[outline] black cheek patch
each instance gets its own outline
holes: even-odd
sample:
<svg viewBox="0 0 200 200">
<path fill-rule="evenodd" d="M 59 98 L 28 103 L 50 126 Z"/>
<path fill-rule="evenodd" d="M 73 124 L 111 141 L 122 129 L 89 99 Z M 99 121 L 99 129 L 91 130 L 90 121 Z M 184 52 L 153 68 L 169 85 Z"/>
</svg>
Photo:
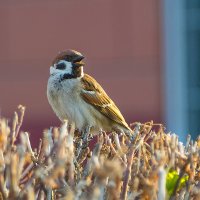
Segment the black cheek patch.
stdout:
<svg viewBox="0 0 200 200">
<path fill-rule="evenodd" d="M 60 64 L 56 64 L 56 69 L 64 70 L 66 66 L 65 67 L 65 63 L 58 63 Z"/>
</svg>

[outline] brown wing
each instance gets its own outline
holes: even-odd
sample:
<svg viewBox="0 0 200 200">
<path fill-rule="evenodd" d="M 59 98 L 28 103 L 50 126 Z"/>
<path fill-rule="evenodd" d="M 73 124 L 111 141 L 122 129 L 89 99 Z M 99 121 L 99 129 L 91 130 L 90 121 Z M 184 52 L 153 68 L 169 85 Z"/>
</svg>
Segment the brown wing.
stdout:
<svg viewBox="0 0 200 200">
<path fill-rule="evenodd" d="M 125 120 L 121 113 L 117 107 L 114 103 L 108 96 L 101 86 L 97 83 L 97 81 L 87 74 L 86 73 L 82 79 L 82 85 L 83 89 L 81 92 L 81 94 L 83 98 L 85 101 L 93 106 L 100 112 L 110 119 L 114 121 L 124 127 L 130 130 L 130 129 L 125 121 Z"/>
</svg>

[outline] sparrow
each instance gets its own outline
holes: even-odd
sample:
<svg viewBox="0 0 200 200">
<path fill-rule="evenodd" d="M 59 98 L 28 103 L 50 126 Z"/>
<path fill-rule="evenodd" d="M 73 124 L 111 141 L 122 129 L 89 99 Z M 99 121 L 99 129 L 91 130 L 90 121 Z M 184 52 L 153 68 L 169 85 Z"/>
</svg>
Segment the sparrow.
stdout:
<svg viewBox="0 0 200 200">
<path fill-rule="evenodd" d="M 82 60 L 85 59 L 83 55 L 77 51 L 73 50 L 68 50 L 58 53 L 50 67 L 50 76 L 48 80 L 47 89 L 47 96 L 49 103 L 54 111 L 58 118 L 62 121 L 68 120 L 69 125 L 70 124 L 74 123 L 77 130 L 81 132 L 90 129 L 90 132 L 94 133 L 99 131 L 103 131 L 110 132 L 114 131 L 118 133 L 122 132 L 128 134 L 132 133 L 132 131 L 126 122 L 120 111 L 116 105 L 112 100 L 106 93 L 98 82 L 92 77 L 84 73 L 83 68 L 85 64 Z"/>
</svg>

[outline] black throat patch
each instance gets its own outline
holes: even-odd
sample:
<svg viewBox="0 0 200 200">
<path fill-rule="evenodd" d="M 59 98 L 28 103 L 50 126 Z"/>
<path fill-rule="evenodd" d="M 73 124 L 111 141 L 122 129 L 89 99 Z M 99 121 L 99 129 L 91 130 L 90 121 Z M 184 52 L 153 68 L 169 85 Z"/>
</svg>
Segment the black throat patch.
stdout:
<svg viewBox="0 0 200 200">
<path fill-rule="evenodd" d="M 71 79 L 78 78 L 73 74 L 66 74 L 66 73 L 60 77 L 60 82 L 61 82 L 67 79 Z"/>
<path fill-rule="evenodd" d="M 81 67 L 73 67 L 73 69 L 72 74 L 68 74 L 66 72 L 65 74 L 61 76 L 60 81 L 60 82 L 65 80 L 68 79 L 73 79 L 77 78 L 81 76 L 81 71 L 82 73 Z"/>
</svg>

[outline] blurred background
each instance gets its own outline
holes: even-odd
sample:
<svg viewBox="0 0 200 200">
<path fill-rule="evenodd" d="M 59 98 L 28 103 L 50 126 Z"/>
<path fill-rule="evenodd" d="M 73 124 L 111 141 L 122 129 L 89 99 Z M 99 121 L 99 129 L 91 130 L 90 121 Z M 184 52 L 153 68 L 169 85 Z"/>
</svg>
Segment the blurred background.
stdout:
<svg viewBox="0 0 200 200">
<path fill-rule="evenodd" d="M 11 119 L 18 104 L 26 105 L 26 112 L 22 129 L 30 131 L 32 138 L 39 138 L 46 127 L 57 126 L 61 124 L 50 107 L 46 97 L 46 88 L 50 65 L 53 59 L 59 51 L 71 48 L 80 51 L 86 58 L 85 72 L 91 74 L 98 81 L 117 104 L 129 124 L 135 121 L 145 122 L 152 120 L 159 123 L 164 123 L 168 131 L 177 133 L 183 142 L 187 134 L 191 133 L 194 139 L 200 132 L 200 23 L 200 0 L 194 0 L 187 1 L 181 0 L 128 0 L 124 1 L 118 0 L 61 0 L 57 1 L 51 0 L 20 0 L 16 1 L 10 0 L 5 1 L 0 0 L 0 109 L 1 115 Z"/>
</svg>

